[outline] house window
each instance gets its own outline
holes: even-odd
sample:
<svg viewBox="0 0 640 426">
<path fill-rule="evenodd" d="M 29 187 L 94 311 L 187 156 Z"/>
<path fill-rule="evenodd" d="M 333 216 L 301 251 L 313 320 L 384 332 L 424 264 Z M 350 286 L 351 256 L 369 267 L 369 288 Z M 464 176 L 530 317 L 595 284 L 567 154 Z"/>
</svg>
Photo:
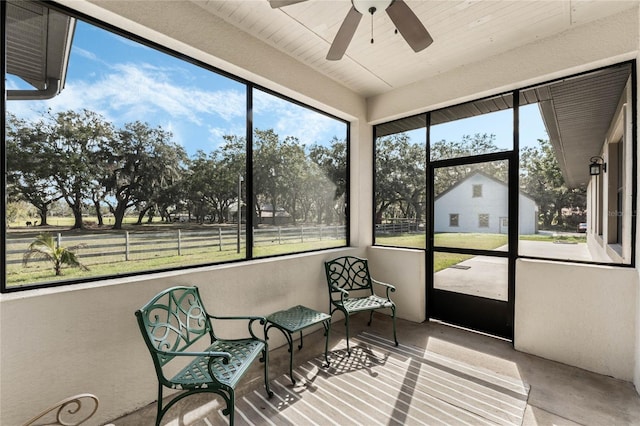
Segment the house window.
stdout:
<svg viewBox="0 0 640 426">
<path fill-rule="evenodd" d="M 458 227 L 459 225 L 459 214 L 450 214 L 449 217 L 449 226 L 452 227 Z"/>
<path fill-rule="evenodd" d="M 479 228 L 488 228 L 489 226 L 489 214 L 479 214 L 478 217 L 478 224 Z"/>
<path fill-rule="evenodd" d="M 483 196 L 482 193 L 482 184 L 474 184 L 472 187 L 472 197 L 475 198 L 479 198 Z"/>
<path fill-rule="evenodd" d="M 46 3 L 7 1 L 6 16 L 1 16 L 6 32 L 6 114 L 2 116 L 5 141 L 3 169 L 9 193 L 3 204 L 6 220 L 5 274 L 1 290 L 86 281 L 113 276 L 183 268 L 347 245 L 348 122 L 279 95 L 256 89 L 253 84 L 172 52 L 152 47 L 130 34 L 122 36 L 70 16 Z M 42 243 L 71 250 L 88 269 L 65 267 L 60 277 L 50 263 L 30 260 L 24 268 L 21 260 L 38 234 L 44 234 Z M 27 50 L 39 58 L 56 59 L 67 65 L 59 77 L 61 90 L 51 98 L 38 89 L 51 82 L 38 81 L 20 55 Z M 33 29 L 32 22 L 43 22 L 42 15 L 66 24 Z M 48 36 L 49 44 L 32 43 L 37 31 Z M 253 129 L 246 129 L 250 110 L 253 114 Z"/>
</svg>

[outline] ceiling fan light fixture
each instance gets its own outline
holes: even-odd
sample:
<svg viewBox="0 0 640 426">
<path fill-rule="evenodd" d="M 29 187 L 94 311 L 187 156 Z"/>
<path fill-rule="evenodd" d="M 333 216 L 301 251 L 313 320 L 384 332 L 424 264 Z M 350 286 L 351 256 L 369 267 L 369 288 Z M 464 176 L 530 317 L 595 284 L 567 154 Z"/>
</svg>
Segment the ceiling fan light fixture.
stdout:
<svg viewBox="0 0 640 426">
<path fill-rule="evenodd" d="M 360 13 L 363 15 L 372 14 L 377 11 L 382 10 L 386 10 L 393 2 L 393 0 L 352 0 L 353 7 Z"/>
</svg>

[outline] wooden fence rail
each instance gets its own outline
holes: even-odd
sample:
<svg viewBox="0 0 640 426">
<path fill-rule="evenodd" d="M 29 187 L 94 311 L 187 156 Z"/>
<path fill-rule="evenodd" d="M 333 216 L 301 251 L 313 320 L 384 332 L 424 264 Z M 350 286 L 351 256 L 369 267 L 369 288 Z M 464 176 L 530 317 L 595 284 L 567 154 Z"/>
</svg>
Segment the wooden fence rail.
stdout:
<svg viewBox="0 0 640 426">
<path fill-rule="evenodd" d="M 129 232 L 102 234 L 72 235 L 55 234 L 58 246 L 70 247 L 82 244 L 84 246 L 77 251 L 85 265 L 109 263 L 119 261 L 140 260 L 165 256 L 185 255 L 212 250 L 223 251 L 237 250 L 238 245 L 236 229 L 215 228 L 210 230 L 175 230 L 164 232 Z M 253 229 L 254 245 L 265 246 L 346 238 L 346 228 L 343 224 L 334 226 L 326 226 Z M 21 264 L 23 255 L 35 238 L 13 238 L 9 235 L 6 242 L 6 265 Z M 241 245 L 245 243 L 245 239 L 241 238 Z"/>
</svg>

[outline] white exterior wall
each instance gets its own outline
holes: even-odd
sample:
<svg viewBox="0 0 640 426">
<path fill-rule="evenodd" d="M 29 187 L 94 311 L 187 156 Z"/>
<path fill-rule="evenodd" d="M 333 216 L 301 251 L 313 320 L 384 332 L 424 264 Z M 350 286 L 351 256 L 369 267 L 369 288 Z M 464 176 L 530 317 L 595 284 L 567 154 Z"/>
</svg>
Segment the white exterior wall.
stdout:
<svg viewBox="0 0 640 426">
<path fill-rule="evenodd" d="M 434 229 L 436 233 L 442 232 L 479 233 L 508 233 L 508 228 L 501 225 L 501 218 L 508 218 L 508 186 L 481 174 L 476 174 L 470 176 L 435 200 L 434 217 Z M 519 228 L 521 234 L 533 234 L 536 230 L 535 220 L 537 208 L 534 201 L 520 194 L 519 199 L 520 207 Z M 489 227 L 479 227 L 479 214 L 489 214 Z M 473 185 L 482 185 L 482 197 L 473 197 Z M 450 226 L 450 214 L 458 214 L 458 226 Z"/>
<path fill-rule="evenodd" d="M 638 275 L 635 269 L 527 260 L 517 260 L 516 270 L 515 349 L 631 382 L 634 376 L 636 325 L 635 327 Z"/>
<path fill-rule="evenodd" d="M 461 232 L 465 233 L 472 232 L 501 233 L 499 217 L 508 217 L 508 201 L 507 186 L 479 174 L 470 176 L 435 200 L 434 212 L 434 232 Z M 489 228 L 479 228 L 479 214 L 489 214 Z M 458 227 L 450 227 L 449 216 L 452 212 L 459 215 Z M 473 197 L 473 185 L 482 185 L 482 197 Z"/>
<path fill-rule="evenodd" d="M 538 229 L 537 223 L 539 210 L 537 205 L 534 200 L 521 194 L 519 197 L 519 235 L 528 235 L 537 233 Z"/>
<path fill-rule="evenodd" d="M 633 150 L 632 111 L 630 104 L 632 97 L 631 81 L 629 80 L 618 106 L 618 110 L 613 119 L 612 125 L 605 137 L 600 155 L 608 166 L 607 171 L 591 178 L 587 188 L 588 217 L 587 222 L 589 227 L 587 232 L 588 246 L 594 260 L 617 263 L 631 263 L 631 240 L 632 202 L 632 172 L 633 160 L 631 154 Z M 609 155 L 610 149 L 617 150 L 617 143 L 623 144 L 622 185 L 626 190 L 623 196 L 622 207 L 622 212 L 618 212 L 617 201 L 617 192 L 619 184 L 617 180 L 618 171 L 616 161 L 611 159 Z M 615 250 L 610 246 L 616 243 L 617 237 L 617 222 L 619 213 L 622 215 L 621 249 Z M 612 149 L 611 144 L 616 144 Z"/>
</svg>

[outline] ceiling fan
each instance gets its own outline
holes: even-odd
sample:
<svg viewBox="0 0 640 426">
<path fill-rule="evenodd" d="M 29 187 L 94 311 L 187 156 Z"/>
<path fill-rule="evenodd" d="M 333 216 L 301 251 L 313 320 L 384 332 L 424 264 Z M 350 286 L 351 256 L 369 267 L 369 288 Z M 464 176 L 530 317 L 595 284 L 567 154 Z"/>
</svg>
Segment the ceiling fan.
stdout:
<svg viewBox="0 0 640 426">
<path fill-rule="evenodd" d="M 341 59 L 353 37 L 363 14 L 373 14 L 379 10 L 385 10 L 396 28 L 414 51 L 418 52 L 429 46 L 433 41 L 431 36 L 415 14 L 403 0 L 351 0 L 352 6 L 337 33 L 332 43 L 326 58 L 328 60 L 337 60 Z M 272 8 L 278 8 L 302 2 L 307 0 L 268 0 Z"/>
</svg>

